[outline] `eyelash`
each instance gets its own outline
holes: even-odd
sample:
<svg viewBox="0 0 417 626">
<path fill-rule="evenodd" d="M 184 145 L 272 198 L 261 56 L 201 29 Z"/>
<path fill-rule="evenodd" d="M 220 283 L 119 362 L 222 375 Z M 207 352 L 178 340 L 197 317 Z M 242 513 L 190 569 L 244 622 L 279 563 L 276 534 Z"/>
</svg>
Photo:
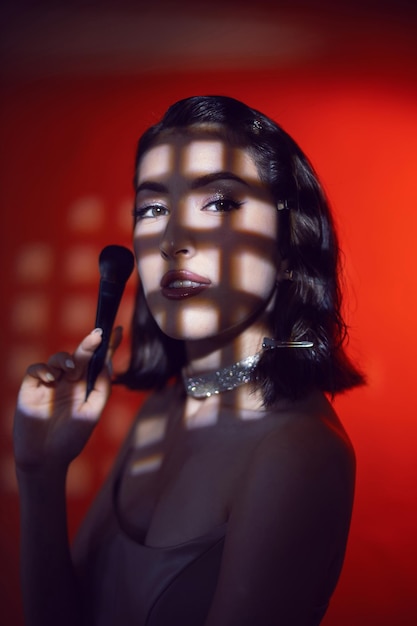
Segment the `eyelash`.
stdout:
<svg viewBox="0 0 417 626">
<path fill-rule="evenodd" d="M 229 197 L 218 197 L 217 199 L 211 200 L 205 205 L 201 208 L 204 211 L 216 213 L 224 213 L 239 209 L 243 203 L 235 200 Z M 208 207 L 213 206 L 217 206 L 217 210 L 214 211 Z M 218 205 L 223 205 L 220 209 Z"/>
<path fill-rule="evenodd" d="M 151 219 L 159 217 L 163 215 L 167 215 L 169 212 L 167 208 L 162 205 L 155 204 L 153 205 L 149 205 L 139 208 L 135 207 L 132 212 L 133 215 L 136 221 L 146 219 Z M 156 210 L 160 211 L 158 214 L 150 215 L 145 214 L 151 211 L 155 211 Z"/>
<path fill-rule="evenodd" d="M 214 213 L 227 213 L 238 209 L 242 206 L 243 202 L 237 201 L 229 197 L 219 197 L 209 201 L 201 209 L 202 211 Z M 162 205 L 156 204 L 151 204 L 143 207 L 133 209 L 132 213 L 136 221 L 147 219 L 152 219 L 167 215 L 170 211 Z M 153 212 L 158 210 L 158 214 L 147 215 L 148 212 Z M 217 208 L 215 210 L 211 209 L 213 206 Z"/>
</svg>

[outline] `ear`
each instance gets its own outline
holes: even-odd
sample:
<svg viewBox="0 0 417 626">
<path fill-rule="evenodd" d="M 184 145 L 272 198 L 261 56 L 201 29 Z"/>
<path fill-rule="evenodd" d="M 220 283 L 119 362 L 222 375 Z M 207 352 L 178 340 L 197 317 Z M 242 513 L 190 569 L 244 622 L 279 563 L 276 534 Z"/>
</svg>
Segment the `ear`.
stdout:
<svg viewBox="0 0 417 626">
<path fill-rule="evenodd" d="M 276 281 L 278 283 L 284 280 L 292 279 L 291 278 L 291 273 L 289 269 L 289 260 L 286 258 L 282 258 L 284 259 L 280 259 L 279 264 L 278 262 Z"/>
</svg>

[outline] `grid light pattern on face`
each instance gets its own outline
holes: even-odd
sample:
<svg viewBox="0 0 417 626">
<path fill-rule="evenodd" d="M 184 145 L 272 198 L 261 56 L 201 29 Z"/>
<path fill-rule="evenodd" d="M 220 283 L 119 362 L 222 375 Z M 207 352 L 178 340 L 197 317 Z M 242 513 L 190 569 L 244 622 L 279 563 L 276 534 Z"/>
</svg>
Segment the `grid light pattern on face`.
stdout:
<svg viewBox="0 0 417 626">
<path fill-rule="evenodd" d="M 246 149 L 233 147 L 220 139 L 216 132 L 206 129 L 190 136 L 175 134 L 161 140 L 147 151 L 140 161 L 138 174 L 136 203 L 137 215 L 134 237 L 139 269 L 150 308 L 160 328 L 172 337 L 205 338 L 227 331 L 250 318 L 260 310 L 276 285 L 278 255 L 276 249 L 278 214 L 270 192 L 261 181 L 255 164 Z M 183 306 L 174 298 L 167 299 L 161 294 L 160 280 L 167 269 L 188 269 L 210 281 L 210 288 Z M 238 205 L 228 211 L 215 211 L 215 202 L 222 200 L 226 205 L 232 201 Z M 230 349 L 227 361 L 232 364 L 241 357 Z M 162 210 L 159 215 L 152 215 L 155 207 Z"/>
</svg>

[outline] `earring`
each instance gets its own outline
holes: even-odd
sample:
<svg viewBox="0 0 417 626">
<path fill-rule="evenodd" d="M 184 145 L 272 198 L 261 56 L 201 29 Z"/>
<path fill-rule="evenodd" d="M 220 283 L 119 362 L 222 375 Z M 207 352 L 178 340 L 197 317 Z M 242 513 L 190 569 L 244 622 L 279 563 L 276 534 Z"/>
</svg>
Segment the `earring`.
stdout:
<svg viewBox="0 0 417 626">
<path fill-rule="evenodd" d="M 287 269 L 285 271 L 284 269 L 285 279 L 292 281 L 294 280 L 294 275 L 293 270 Z"/>
<path fill-rule="evenodd" d="M 286 198 L 285 200 L 277 202 L 277 207 L 278 211 L 285 210 L 289 210 L 290 208 L 290 207 Z"/>
</svg>

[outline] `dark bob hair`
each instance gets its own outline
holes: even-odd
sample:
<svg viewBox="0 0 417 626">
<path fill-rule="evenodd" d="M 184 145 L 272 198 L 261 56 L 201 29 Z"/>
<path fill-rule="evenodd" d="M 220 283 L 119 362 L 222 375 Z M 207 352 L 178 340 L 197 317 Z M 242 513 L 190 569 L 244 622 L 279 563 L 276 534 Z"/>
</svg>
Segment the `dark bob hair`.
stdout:
<svg viewBox="0 0 417 626">
<path fill-rule="evenodd" d="M 349 360 L 344 349 L 347 338 L 347 328 L 341 314 L 340 265 L 338 242 L 328 202 L 310 162 L 292 138 L 273 121 L 258 111 L 233 98 L 222 96 L 195 96 L 179 101 L 170 107 L 160 122 L 148 129 L 139 140 L 136 161 L 136 172 L 143 155 L 164 133 L 184 132 L 191 127 L 212 125 L 213 130 L 232 145 L 247 149 L 256 163 L 262 181 L 268 185 L 277 203 L 285 202 L 289 209 L 280 211 L 278 248 L 282 257 L 288 259 L 292 280 L 281 280 L 272 319 L 274 339 L 284 341 L 312 341 L 313 348 L 290 348 L 265 350 L 253 375 L 253 383 L 262 390 L 265 406 L 270 406 L 279 397 L 298 398 L 315 387 L 332 395 L 364 383 L 363 375 Z M 150 314 L 140 283 L 132 325 L 131 361 L 127 371 L 118 378 L 118 382 L 135 389 L 161 388 L 170 378 L 180 376 L 185 360 L 184 342 L 170 338 L 163 334 Z"/>
</svg>

